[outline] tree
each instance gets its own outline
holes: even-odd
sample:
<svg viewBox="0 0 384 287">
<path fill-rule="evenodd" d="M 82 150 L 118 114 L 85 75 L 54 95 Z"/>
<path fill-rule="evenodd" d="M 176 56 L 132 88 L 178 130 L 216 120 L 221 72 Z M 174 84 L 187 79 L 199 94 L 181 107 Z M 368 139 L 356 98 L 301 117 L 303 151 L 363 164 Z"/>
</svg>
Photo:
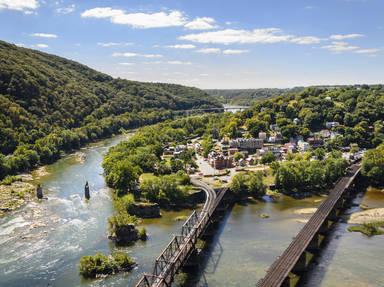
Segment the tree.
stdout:
<svg viewBox="0 0 384 287">
<path fill-rule="evenodd" d="M 210 153 L 214 146 L 212 139 L 212 137 L 208 136 L 209 137 L 205 137 L 202 142 L 203 155 L 206 159 L 207 158 L 209 153 Z"/>
<path fill-rule="evenodd" d="M 116 163 L 112 168 L 111 172 L 106 175 L 106 180 L 108 185 L 118 190 L 119 194 L 124 194 L 128 191 L 132 191 L 142 171 L 138 166 L 134 166 L 131 162 L 127 160 L 123 160 Z"/>
<path fill-rule="evenodd" d="M 263 173 L 260 171 L 256 172 L 249 175 L 247 186 L 248 184 L 248 190 L 250 193 L 259 197 L 265 195 L 267 186 L 263 183 Z"/>
<path fill-rule="evenodd" d="M 313 151 L 313 155 L 319 160 L 323 160 L 325 156 L 326 153 L 324 149 L 322 148 L 318 148 Z"/>
<path fill-rule="evenodd" d="M 246 175 L 242 173 L 239 173 L 234 176 L 233 177 L 230 186 L 230 188 L 235 194 L 240 195 L 245 194 L 243 193 L 247 192 L 247 177 Z"/>
<path fill-rule="evenodd" d="M 276 157 L 274 156 L 273 152 L 269 151 L 267 152 L 262 156 L 261 161 L 262 164 L 266 164 L 271 163 L 275 161 L 276 161 Z"/>
<path fill-rule="evenodd" d="M 244 154 L 239 152 L 236 152 L 234 155 L 234 159 L 235 161 L 239 161 L 239 160 L 244 158 Z"/>
<path fill-rule="evenodd" d="M 379 186 L 383 186 L 384 184 L 384 144 L 383 144 L 372 150 L 367 151 L 364 156 L 363 158 L 362 167 L 362 174 L 367 177 L 375 184 Z"/>
</svg>

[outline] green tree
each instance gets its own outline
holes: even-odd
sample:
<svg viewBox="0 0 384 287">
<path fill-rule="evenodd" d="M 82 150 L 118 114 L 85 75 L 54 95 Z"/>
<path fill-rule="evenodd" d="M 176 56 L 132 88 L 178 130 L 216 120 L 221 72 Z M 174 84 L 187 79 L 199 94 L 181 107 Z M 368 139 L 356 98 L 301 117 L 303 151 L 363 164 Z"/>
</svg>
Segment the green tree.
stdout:
<svg viewBox="0 0 384 287">
<path fill-rule="evenodd" d="M 120 194 L 124 194 L 128 191 L 132 191 L 142 171 L 138 166 L 134 166 L 131 162 L 127 160 L 122 160 L 124 161 L 117 162 L 112 168 L 111 172 L 106 175 L 106 180 L 108 185 L 118 190 Z"/>
<path fill-rule="evenodd" d="M 255 173 L 251 173 L 249 176 L 247 186 L 248 184 L 248 190 L 250 193 L 259 197 L 265 195 L 267 187 L 266 186 L 263 182 L 263 173 L 259 171 Z"/>
<path fill-rule="evenodd" d="M 384 143 L 376 148 L 368 151 L 364 154 L 362 165 L 362 174 L 367 177 L 375 184 L 379 186 L 383 186 L 384 184 Z"/>
<path fill-rule="evenodd" d="M 273 162 L 276 161 L 276 158 L 273 153 L 274 152 L 268 151 L 262 156 L 261 161 L 261 163 L 264 164 L 268 164 Z"/>
</svg>

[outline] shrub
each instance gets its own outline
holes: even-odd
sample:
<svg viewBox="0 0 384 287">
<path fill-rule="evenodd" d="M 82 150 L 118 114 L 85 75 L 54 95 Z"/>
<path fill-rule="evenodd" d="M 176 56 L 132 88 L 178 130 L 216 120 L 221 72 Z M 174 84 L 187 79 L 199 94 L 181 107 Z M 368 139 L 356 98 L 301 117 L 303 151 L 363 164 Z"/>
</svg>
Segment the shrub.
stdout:
<svg viewBox="0 0 384 287">
<path fill-rule="evenodd" d="M 148 236 L 147 235 L 146 230 L 143 226 L 143 228 L 140 228 L 138 234 L 139 239 L 144 241 L 147 240 Z"/>
<path fill-rule="evenodd" d="M 81 275 L 86 278 L 95 278 L 101 275 L 107 275 L 114 274 L 121 271 L 128 271 L 132 269 L 135 263 L 128 255 L 122 252 L 114 252 L 111 256 L 107 256 L 101 253 L 97 253 L 92 256 L 84 256 L 80 259 L 80 263 L 79 267 Z"/>
</svg>

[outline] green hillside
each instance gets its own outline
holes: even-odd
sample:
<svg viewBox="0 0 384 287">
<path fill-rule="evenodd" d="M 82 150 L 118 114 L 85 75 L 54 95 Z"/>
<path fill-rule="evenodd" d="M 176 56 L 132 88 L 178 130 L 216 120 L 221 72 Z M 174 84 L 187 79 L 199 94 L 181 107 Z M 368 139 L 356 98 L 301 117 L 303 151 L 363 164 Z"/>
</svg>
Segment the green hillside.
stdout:
<svg viewBox="0 0 384 287">
<path fill-rule="evenodd" d="M 169 110 L 184 109 L 190 109 L 196 107 L 219 107 L 218 102 L 199 89 L 177 85 L 153 83 L 144 83 L 113 78 L 81 64 L 56 56 L 33 50 L 23 48 L 0 41 L 0 177 L 20 171 L 26 170 L 39 163 L 49 163 L 59 157 L 61 151 L 75 149 L 87 142 L 116 133 L 122 128 L 131 128 L 161 120 L 172 116 Z"/>
<path fill-rule="evenodd" d="M 205 90 L 208 94 L 212 96 L 222 103 L 224 104 L 243 105 L 249 105 L 257 100 L 264 99 L 281 95 L 288 92 L 298 92 L 304 89 L 299 87 L 298 88 L 286 89 L 269 88 L 251 89 L 211 89 Z"/>
</svg>

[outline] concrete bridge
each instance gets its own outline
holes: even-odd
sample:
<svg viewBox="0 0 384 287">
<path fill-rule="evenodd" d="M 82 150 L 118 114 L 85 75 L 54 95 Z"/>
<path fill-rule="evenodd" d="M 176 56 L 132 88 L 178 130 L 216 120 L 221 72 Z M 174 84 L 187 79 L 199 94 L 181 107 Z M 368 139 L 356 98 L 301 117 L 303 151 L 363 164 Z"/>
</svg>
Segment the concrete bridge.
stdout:
<svg viewBox="0 0 384 287">
<path fill-rule="evenodd" d="M 353 181 L 360 172 L 360 164 L 353 164 L 348 169 L 347 174 L 338 181 L 325 201 L 321 204 L 317 210 L 283 253 L 270 267 L 265 277 L 257 283 L 257 287 L 276 287 L 280 286 L 289 287 L 296 286 L 300 280 L 300 276 L 305 272 L 314 257 L 319 250 L 326 236 L 330 229 L 337 220 L 342 211 L 346 206 L 347 202 L 351 197 L 351 191 L 354 186 Z"/>
<path fill-rule="evenodd" d="M 194 211 L 183 225 L 180 235 L 175 235 L 167 246 L 156 260 L 152 272 L 149 274 L 144 274 L 140 280 L 136 285 L 136 287 L 145 287 L 154 286 L 158 287 L 165 286 L 171 286 L 175 275 L 184 265 L 193 252 L 198 239 L 203 235 L 207 228 L 213 221 L 219 206 L 227 192 L 227 189 L 222 189 L 217 192 L 206 184 L 196 179 L 192 179 L 191 183 L 205 191 L 206 195 L 206 200 L 201 212 Z"/>
</svg>

